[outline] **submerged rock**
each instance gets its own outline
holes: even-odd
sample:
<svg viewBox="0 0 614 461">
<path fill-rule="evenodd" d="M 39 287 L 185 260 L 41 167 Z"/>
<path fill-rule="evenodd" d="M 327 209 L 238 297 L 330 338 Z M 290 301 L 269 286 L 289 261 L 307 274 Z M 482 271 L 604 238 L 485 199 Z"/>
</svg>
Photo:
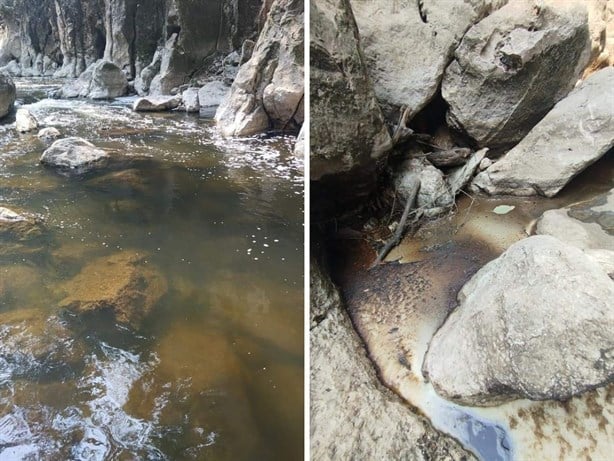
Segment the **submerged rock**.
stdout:
<svg viewBox="0 0 614 461">
<path fill-rule="evenodd" d="M 303 20 L 304 0 L 274 0 L 270 8 L 266 23 L 256 44 L 250 60 L 241 66 L 230 90 L 230 94 L 219 107 L 215 117 L 218 125 L 225 136 L 247 136 L 266 131 L 271 127 L 299 127 L 303 122 L 304 75 L 303 64 L 304 30 Z"/>
<path fill-rule="evenodd" d="M 342 306 L 339 294 L 326 274 L 314 263 L 311 273 L 311 366 L 310 370 L 311 386 L 311 434 L 310 441 L 312 458 L 320 460 L 349 459 L 402 459 L 423 461 L 440 459 L 455 460 L 473 460 L 475 456 L 464 450 L 455 440 L 436 431 L 426 419 L 412 412 L 404 402 L 380 383 L 374 368 L 365 351 L 363 344 L 355 332 L 350 319 Z"/>
<path fill-rule="evenodd" d="M 5 237 L 9 236 L 18 241 L 26 241 L 38 237 L 44 233 L 44 227 L 40 219 L 31 215 L 24 213 L 20 213 L 6 207 L 0 206 L 0 237 Z"/>
<path fill-rule="evenodd" d="M 109 157 L 107 153 L 84 139 L 77 137 L 70 137 L 55 141 L 43 154 L 40 160 L 41 163 L 51 166 L 81 172 L 95 167 L 105 160 Z"/>
<path fill-rule="evenodd" d="M 181 104 L 182 100 L 181 94 L 177 96 L 167 95 L 165 96 L 152 96 L 140 98 L 135 101 L 133 105 L 133 111 L 167 111 L 175 109 Z"/>
<path fill-rule="evenodd" d="M 517 398 L 564 400 L 610 382 L 614 376 L 614 283 L 599 265 L 580 250 L 549 236 L 534 236 L 517 242 L 498 258 L 484 266 L 462 289 L 458 296 L 459 304 L 432 339 L 423 366 L 424 372 L 437 391 L 446 398 L 462 404 L 483 406 L 494 405 Z"/>
<path fill-rule="evenodd" d="M 600 158 L 614 146 L 614 118 L 612 114 L 612 99 L 608 97 L 614 87 L 614 68 L 610 67 L 594 73 L 570 94 L 556 105 L 523 140 L 503 157 L 477 176 L 472 184 L 472 188 L 493 195 L 507 194 L 520 196 L 541 195 L 551 197 L 555 195 L 573 178 L 587 167 Z"/>
<path fill-rule="evenodd" d="M 357 27 L 349 3 L 335 0 L 316 0 L 311 3 L 311 58 L 310 73 L 311 121 L 310 178 L 314 185 L 312 189 L 312 203 L 317 203 L 317 210 L 322 213 L 347 209 L 363 202 L 364 198 L 372 192 L 377 182 L 377 174 L 386 153 L 393 145 L 371 85 L 363 59 Z"/>
<path fill-rule="evenodd" d="M 20 133 L 24 133 L 32 131 L 38 129 L 38 122 L 36 118 L 27 109 L 19 108 L 16 113 L 16 128 Z"/>
<path fill-rule="evenodd" d="M 13 106 L 16 96 L 16 89 L 14 84 L 11 78 L 4 74 L 0 73 L 0 118 L 4 117 L 9 113 Z"/>
<path fill-rule="evenodd" d="M 135 326 L 146 317 L 160 299 L 167 291 L 167 281 L 155 266 L 148 264 L 145 260 L 146 255 L 133 251 L 126 250 L 107 257 L 98 258 L 88 264 L 71 280 L 63 284 L 60 288 L 68 294 L 58 305 L 81 314 L 104 310 L 111 310 L 118 322 Z"/>
<path fill-rule="evenodd" d="M 455 53 L 455 59 L 446 70 L 442 84 L 442 94 L 449 107 L 447 119 L 450 126 L 467 134 L 481 147 L 487 147 L 499 151 L 510 148 L 524 137 L 554 105 L 572 89 L 588 61 L 590 47 L 586 7 L 576 2 L 541 2 L 534 0 L 510 2 L 468 30 Z"/>
</svg>

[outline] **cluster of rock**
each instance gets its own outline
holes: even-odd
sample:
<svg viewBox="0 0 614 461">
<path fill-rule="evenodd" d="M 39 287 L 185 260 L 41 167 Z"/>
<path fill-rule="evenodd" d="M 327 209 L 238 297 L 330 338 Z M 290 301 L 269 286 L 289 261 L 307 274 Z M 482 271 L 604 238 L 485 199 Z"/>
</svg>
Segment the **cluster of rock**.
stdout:
<svg viewBox="0 0 614 461">
<path fill-rule="evenodd" d="M 402 165 L 398 174 L 423 171 L 426 183 L 438 183 L 432 189 L 441 189 L 444 177 L 450 174 L 450 165 L 438 164 L 434 154 L 456 148 L 489 149 L 488 157 L 476 171 L 483 170 L 471 187 L 492 194 L 553 195 L 586 166 L 598 159 L 614 145 L 614 123 L 608 98 L 602 97 L 612 86 L 610 59 L 612 13 L 605 2 L 565 2 L 525 0 L 514 2 L 488 0 L 455 2 L 451 14 L 449 2 L 394 2 L 384 7 L 373 0 L 330 1 L 316 0 L 312 7 L 311 73 L 312 129 L 312 192 L 319 209 L 349 210 L 376 187 L 379 169 L 385 162 L 389 151 L 411 159 L 411 165 Z M 429 198 L 436 208 L 445 208 L 450 200 L 447 193 Z M 593 73 L 573 92 L 577 80 Z M 428 133 L 415 133 L 425 127 L 425 119 L 429 122 Z M 419 140 L 409 151 L 406 143 Z"/>
<path fill-rule="evenodd" d="M 438 217 L 454 208 L 455 195 L 465 188 L 490 195 L 555 196 L 577 175 L 614 148 L 614 120 L 611 94 L 614 87 L 614 12 L 605 1 L 474 0 L 381 3 L 374 0 L 312 0 L 311 5 L 311 214 L 325 221 L 351 215 L 386 181 L 399 197 L 414 200 L 419 212 L 427 217 Z M 352 310 L 353 319 L 385 383 L 402 394 L 403 367 L 411 367 L 412 379 L 426 378 L 445 399 L 472 406 L 493 406 L 512 399 L 563 400 L 609 384 L 614 378 L 614 227 L 614 191 L 593 201 L 545 213 L 534 226 L 537 234 L 513 244 L 505 253 L 479 270 L 458 293 L 458 304 L 448 318 L 448 297 L 437 323 L 444 322 L 430 342 L 427 353 L 406 359 L 398 347 L 391 353 L 373 348 L 375 330 L 382 344 L 394 342 L 389 336 L 411 331 L 415 324 L 395 328 L 378 321 L 385 314 L 403 323 L 403 296 L 403 271 L 397 270 L 391 289 L 379 288 L 391 313 L 371 312 L 372 337 L 365 336 L 360 317 Z M 385 401 L 387 393 L 376 380 L 344 385 L 329 376 L 341 369 L 346 376 L 360 376 L 357 363 L 365 359 L 362 343 L 352 344 L 353 352 L 343 351 L 354 332 L 331 283 L 316 264 L 312 264 L 311 380 L 312 384 L 312 451 L 329 460 L 337 449 L 350 458 L 366 452 L 376 457 L 420 457 L 404 454 L 409 445 L 391 448 L 388 437 L 375 437 L 378 427 L 402 441 L 404 437 L 386 426 L 391 410 L 382 419 L 373 413 L 372 403 Z M 346 444 L 345 440 L 377 439 L 376 448 Z M 365 305 L 372 295 L 363 282 L 357 295 Z M 356 424 L 332 423 L 339 414 Z M 362 418 L 367 414 L 379 421 L 373 426 Z"/>
</svg>

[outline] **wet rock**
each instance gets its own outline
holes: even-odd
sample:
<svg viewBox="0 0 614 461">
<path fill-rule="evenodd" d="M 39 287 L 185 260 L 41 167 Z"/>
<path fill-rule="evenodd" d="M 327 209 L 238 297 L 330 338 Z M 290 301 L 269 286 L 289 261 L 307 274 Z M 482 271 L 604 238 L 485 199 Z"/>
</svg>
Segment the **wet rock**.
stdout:
<svg viewBox="0 0 614 461">
<path fill-rule="evenodd" d="M 200 112 L 199 95 L 199 88 L 189 88 L 182 92 L 182 99 L 184 107 L 186 112 L 191 113 Z"/>
<path fill-rule="evenodd" d="M 564 242 L 581 249 L 588 255 L 594 258 L 603 266 L 607 273 L 613 272 L 614 260 L 614 188 L 607 193 L 600 195 L 592 200 L 564 208 L 546 211 L 537 222 L 535 230 L 536 234 L 553 236 Z"/>
<path fill-rule="evenodd" d="M 59 130 L 53 127 L 47 127 L 42 129 L 37 133 L 38 138 L 45 140 L 51 140 L 59 138 L 61 134 Z"/>
<path fill-rule="evenodd" d="M 360 340 L 354 330 L 351 322 L 340 301 L 339 295 L 327 275 L 315 266 L 311 276 L 311 287 L 314 294 L 311 298 L 311 329 L 310 333 L 311 353 L 311 434 L 310 441 L 312 458 L 322 460 L 345 459 L 393 459 L 430 460 L 436 459 L 471 460 L 475 458 L 455 441 L 432 428 L 427 420 L 415 414 L 394 394 L 381 384 Z"/>
<path fill-rule="evenodd" d="M 250 60 L 241 67 L 231 87 L 229 96 L 225 99 L 216 112 L 216 122 L 225 136 L 246 136 L 266 131 L 271 127 L 300 127 L 303 121 L 303 98 L 304 94 L 303 59 L 304 36 L 303 13 L 304 5 L 303 0 L 275 0 L 272 5 L 265 25 L 256 44 Z"/>
<path fill-rule="evenodd" d="M 391 139 L 372 88 L 363 59 L 356 24 L 348 3 L 334 0 L 318 0 L 311 3 L 311 52 L 310 75 L 311 121 L 310 178 L 313 183 L 312 202 L 317 213 L 325 214 L 341 209 L 346 210 L 361 203 L 373 190 L 377 182 L 377 174 L 386 153 L 391 147 Z"/>
<path fill-rule="evenodd" d="M 492 195 L 508 194 L 521 196 L 540 195 L 551 197 L 555 195 L 573 178 L 591 164 L 600 158 L 614 146 L 614 120 L 610 98 L 604 97 L 614 86 L 614 68 L 606 68 L 592 75 L 564 99 L 557 104 L 522 141 L 503 157 L 477 176 L 472 184 L 472 188 Z"/>
<path fill-rule="evenodd" d="M 89 67 L 81 74 L 77 80 L 68 83 L 61 88 L 59 93 L 61 97 L 68 98 L 78 97 L 96 99 L 110 99 L 122 96 L 127 95 L 128 83 L 125 75 L 120 68 L 111 62 L 103 60 L 100 60 Z"/>
<path fill-rule="evenodd" d="M 399 193 L 404 196 L 413 190 L 414 178 L 418 178 L 420 185 L 416 199 L 416 207 L 422 210 L 424 215 L 429 218 L 436 217 L 444 214 L 452 208 L 454 204 L 454 198 L 445 180 L 442 172 L 431 164 L 426 160 L 421 158 L 413 158 L 403 162 L 399 169 L 395 179 L 396 188 Z"/>
<path fill-rule="evenodd" d="M 201 115 L 210 117 L 214 116 L 217 109 L 222 103 L 224 99 L 229 93 L 230 88 L 227 85 L 220 81 L 213 81 L 206 84 L 198 91 L 198 95 L 201 113 Z"/>
<path fill-rule="evenodd" d="M 140 98 L 135 101 L 133 105 L 133 111 L 167 111 L 175 109 L 181 104 L 182 100 L 181 96 L 174 96 L 168 95 L 166 96 L 152 96 Z"/>
<path fill-rule="evenodd" d="M 32 115 L 30 111 L 21 108 L 16 111 L 16 128 L 20 133 L 24 133 L 32 131 L 38 129 L 38 122 L 36 118 Z"/>
<path fill-rule="evenodd" d="M 511 2 L 484 19 L 470 29 L 455 52 L 455 59 L 446 70 L 442 84 L 442 96 L 449 105 L 447 120 L 450 126 L 467 134 L 481 147 L 488 147 L 499 152 L 508 149 L 521 140 L 557 102 L 563 98 L 573 87 L 587 63 L 590 47 L 585 6 L 572 2 L 539 2 L 531 0 L 520 2 Z"/>
<path fill-rule="evenodd" d="M 0 73 L 0 118 L 6 116 L 12 108 L 16 97 L 16 89 L 14 84 L 12 80 L 9 76 Z"/>
<path fill-rule="evenodd" d="M 0 237 L 9 237 L 14 240 L 21 241 L 26 241 L 41 236 L 44 231 L 44 227 L 40 218 L 34 216 L 29 214 L 15 211 L 6 207 L 0 206 Z"/>
<path fill-rule="evenodd" d="M 302 127 L 296 139 L 294 148 L 293 152 L 296 158 L 304 158 L 305 152 L 305 147 L 304 130 Z"/>
<path fill-rule="evenodd" d="M 495 9 L 504 4 L 507 0 L 456 1 L 452 4 L 447 0 L 433 0 L 426 2 L 389 2 L 385 5 L 371 0 L 350 0 L 358 25 L 367 65 L 376 95 L 385 112 L 407 105 L 411 111 L 409 119 L 425 107 L 435 94 L 456 47 L 466 31 L 475 23 Z M 399 114 L 394 113 L 395 120 Z"/>
<path fill-rule="evenodd" d="M 80 172 L 93 168 L 102 164 L 110 156 L 103 150 L 98 148 L 93 144 L 81 138 L 75 137 L 70 137 L 55 141 L 42 155 L 40 161 L 43 164 L 66 170 L 74 170 Z"/>
<path fill-rule="evenodd" d="M 614 283 L 597 263 L 578 249 L 550 236 L 533 236 L 515 243 L 502 255 L 482 268 L 462 289 L 458 296 L 459 304 L 432 339 L 423 366 L 424 372 L 439 394 L 450 400 L 469 405 L 487 406 L 518 398 L 564 400 L 610 382 L 614 375 L 614 304 Z"/>
<path fill-rule="evenodd" d="M 69 376 L 73 376 L 83 367 L 84 345 L 74 338 L 65 324 L 56 316 L 50 316 L 45 310 L 34 308 L 9 310 L 0 313 L 0 361 L 3 371 L 3 378 L 25 380 L 29 379 L 37 381 L 61 380 Z"/>
<path fill-rule="evenodd" d="M 168 289 L 166 280 L 155 266 L 148 264 L 145 260 L 146 255 L 133 251 L 123 251 L 113 255 L 96 259 L 85 266 L 73 279 L 63 284 L 61 288 L 68 295 L 58 304 L 62 307 L 67 308 L 81 314 L 104 310 L 112 311 L 117 321 L 121 323 L 137 326 L 141 320 L 145 318 Z"/>
</svg>

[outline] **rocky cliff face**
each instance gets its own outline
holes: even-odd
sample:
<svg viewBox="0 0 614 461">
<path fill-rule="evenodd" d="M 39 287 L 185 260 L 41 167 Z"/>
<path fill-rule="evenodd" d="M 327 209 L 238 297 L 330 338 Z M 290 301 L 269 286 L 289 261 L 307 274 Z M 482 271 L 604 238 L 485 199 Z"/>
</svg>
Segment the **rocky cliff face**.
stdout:
<svg viewBox="0 0 614 461">
<path fill-rule="evenodd" d="M 166 66 L 161 68 L 164 74 L 160 77 L 157 89 L 162 92 L 170 90 L 169 86 L 186 83 L 200 72 L 206 71 L 214 56 L 239 48 L 246 38 L 255 38 L 257 31 L 257 18 L 262 2 L 258 0 L 152 0 L 145 2 L 134 0 L 0 0 L 0 66 L 13 75 L 34 76 L 47 75 L 76 77 L 95 61 L 102 58 L 113 62 L 123 69 L 129 78 L 135 78 L 151 63 L 157 49 L 167 45 Z M 173 38 L 170 48 L 168 41 Z"/>
</svg>

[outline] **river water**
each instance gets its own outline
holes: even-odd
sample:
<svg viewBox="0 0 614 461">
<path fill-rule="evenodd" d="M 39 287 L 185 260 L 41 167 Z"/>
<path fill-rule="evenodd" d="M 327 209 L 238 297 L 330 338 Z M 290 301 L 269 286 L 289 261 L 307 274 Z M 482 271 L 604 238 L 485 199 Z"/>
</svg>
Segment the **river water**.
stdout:
<svg viewBox="0 0 614 461">
<path fill-rule="evenodd" d="M 0 125 L 0 205 L 34 214 L 44 221 L 45 233 L 28 246 L 0 240 L 0 459 L 90 460 L 177 459 L 236 460 L 248 459 L 300 459 L 303 451 L 303 166 L 292 154 L 292 137 L 225 140 L 218 135 L 211 121 L 182 113 L 143 114 L 130 111 L 131 98 L 105 102 L 48 99 L 45 92 L 58 87 L 59 81 L 17 80 L 18 101 L 35 115 L 42 125 L 56 127 L 65 136 L 80 136 L 124 159 L 120 166 L 78 177 L 66 177 L 38 163 L 45 146 L 34 134 L 18 135 L 10 124 Z M 110 314 L 80 316 L 59 307 L 63 283 L 74 278 L 88 264 L 125 252 L 138 253 L 165 278 L 168 289 L 147 317 L 137 325 L 118 324 Z"/>
</svg>

